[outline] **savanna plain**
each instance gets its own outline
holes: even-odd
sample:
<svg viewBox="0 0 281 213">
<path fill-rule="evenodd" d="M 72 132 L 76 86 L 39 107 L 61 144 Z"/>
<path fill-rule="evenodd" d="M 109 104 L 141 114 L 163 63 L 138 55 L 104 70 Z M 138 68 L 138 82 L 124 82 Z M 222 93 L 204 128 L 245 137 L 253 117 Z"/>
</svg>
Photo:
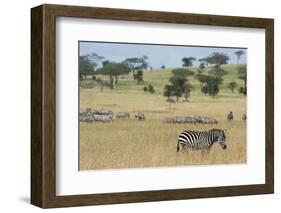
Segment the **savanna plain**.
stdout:
<svg viewBox="0 0 281 213">
<path fill-rule="evenodd" d="M 237 65 L 222 65 L 227 72 L 221 85 L 219 94 L 215 97 L 211 97 L 200 92 L 200 82 L 193 77 L 188 78 L 194 88 L 190 94 L 190 98 L 188 102 L 181 102 L 173 104 L 166 102 L 167 98 L 163 96 L 163 89 L 172 74 L 170 69 L 149 70 L 143 71 L 144 82 L 140 84 L 133 80 L 131 73 L 121 76 L 118 83 L 114 89 L 106 88 L 102 91 L 89 76 L 80 86 L 80 108 L 109 109 L 115 112 L 126 112 L 130 113 L 130 119 L 119 119 L 113 118 L 113 122 L 107 123 L 92 123 L 80 122 L 80 139 L 79 143 L 80 149 L 80 170 L 107 169 L 158 167 L 184 166 L 191 165 L 224 164 L 237 164 L 246 163 L 246 154 L 247 150 L 246 135 L 246 122 L 242 121 L 242 117 L 246 112 L 246 96 L 239 94 L 236 89 L 233 93 L 227 86 L 231 81 L 236 81 L 238 86 L 243 86 L 243 81 L 237 78 Z M 203 131 L 212 129 L 213 128 L 226 129 L 226 139 L 227 149 L 223 150 L 216 142 L 208 154 L 203 154 L 199 151 L 191 151 L 184 153 L 176 151 L 179 133 L 185 130 L 190 130 Z M 181 116 L 199 116 L 210 116 L 218 120 L 218 124 L 214 125 L 192 124 L 171 124 L 163 123 L 164 117 Z M 155 93 L 144 92 L 143 87 L 150 84 L 154 86 Z M 138 112 L 143 112 L 145 115 L 145 121 L 140 121 L 133 116 Z M 227 121 L 226 116 L 229 111 L 234 112 L 234 117 L 233 121 Z M 103 79 L 107 79 L 107 76 L 96 76 Z"/>
</svg>

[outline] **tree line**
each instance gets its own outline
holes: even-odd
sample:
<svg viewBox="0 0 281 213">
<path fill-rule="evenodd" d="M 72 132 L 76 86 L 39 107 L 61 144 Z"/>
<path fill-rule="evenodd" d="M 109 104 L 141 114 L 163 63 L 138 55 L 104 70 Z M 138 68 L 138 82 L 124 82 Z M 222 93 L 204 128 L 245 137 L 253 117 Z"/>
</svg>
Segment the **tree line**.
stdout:
<svg viewBox="0 0 281 213">
<path fill-rule="evenodd" d="M 200 64 L 198 68 L 196 73 L 185 67 L 191 67 L 196 59 L 195 57 L 188 57 L 182 58 L 183 65 L 182 63 L 183 68 L 180 68 L 172 70 L 172 77 L 170 77 L 169 82 L 164 88 L 164 92 L 163 95 L 169 99 L 174 95 L 178 101 L 180 97 L 184 96 L 186 102 L 188 101 L 191 92 L 194 88 L 187 77 L 192 76 L 200 82 L 200 88 L 202 93 L 209 96 L 213 97 L 217 96 L 220 90 L 220 87 L 223 81 L 223 76 L 228 73 L 222 67 L 222 65 L 227 64 L 230 59 L 226 54 L 217 52 L 215 52 L 210 55 L 206 57 L 199 59 Z M 247 74 L 246 65 L 238 65 L 238 78 L 244 80 L 244 86 L 239 88 L 239 93 L 246 95 L 247 87 L 246 78 Z M 238 86 L 237 82 L 233 81 L 228 84 L 228 87 L 233 94 L 235 88 Z M 237 56 L 237 64 L 239 64 L 239 60 L 241 56 L 244 52 L 240 51 L 234 52 Z M 209 72 L 204 72 L 205 66 L 210 66 Z"/>
<path fill-rule="evenodd" d="M 200 63 L 196 72 L 189 70 L 189 67 L 193 67 L 193 62 L 197 60 L 195 57 L 186 57 L 182 58 L 182 68 L 177 68 L 172 70 L 172 75 L 169 79 L 169 83 L 165 85 L 163 95 L 169 99 L 174 95 L 178 101 L 180 97 L 184 96 L 186 102 L 189 100 L 190 94 L 194 88 L 191 84 L 188 78 L 192 76 L 200 82 L 200 89 L 203 94 L 213 97 L 217 96 L 219 93 L 221 85 L 223 81 L 223 77 L 227 72 L 223 69 L 222 65 L 227 64 L 230 59 L 225 53 L 215 52 L 206 57 L 198 59 Z M 91 75 L 93 80 L 94 80 L 100 84 L 102 91 L 104 86 L 108 86 L 112 89 L 114 89 L 114 85 L 118 85 L 118 80 L 120 75 L 125 75 L 132 72 L 134 80 L 139 84 L 143 82 L 143 70 L 148 68 L 153 69 L 149 65 L 147 56 L 126 58 L 123 62 L 116 62 L 107 60 L 103 57 L 95 53 L 79 56 L 79 74 L 80 80 L 86 79 L 87 75 Z M 238 65 L 238 78 L 244 80 L 244 86 L 239 88 L 238 89 L 239 93 L 246 95 L 247 91 L 246 65 Z M 232 94 L 238 86 L 237 82 L 232 81 L 226 86 L 231 90 Z M 95 77 L 99 74 L 102 75 L 106 75 L 109 77 L 109 81 L 105 82 Z M 155 91 L 152 84 L 146 87 L 142 90 L 154 93 Z M 244 53 L 243 51 L 236 51 L 235 53 L 237 57 L 237 65 L 241 57 Z M 205 67 L 209 67 L 208 72 L 204 72 Z M 164 64 L 160 68 L 165 69 Z M 101 67 L 97 66 L 101 63 Z"/>
<path fill-rule="evenodd" d="M 79 56 L 79 76 L 80 80 L 86 79 L 87 75 L 91 75 L 93 80 L 95 80 L 100 83 L 103 89 L 104 83 L 101 79 L 96 79 L 96 75 L 105 75 L 109 76 L 109 83 L 110 89 L 114 89 L 114 84 L 118 86 L 118 79 L 120 75 L 125 75 L 131 72 L 133 73 L 133 80 L 136 80 L 140 84 L 143 80 L 143 69 L 147 69 L 149 64 L 148 63 L 148 58 L 147 56 L 127 58 L 121 62 L 116 62 L 108 60 L 105 60 L 105 58 L 95 53 Z M 98 68 L 98 63 L 102 63 L 102 67 Z"/>
</svg>

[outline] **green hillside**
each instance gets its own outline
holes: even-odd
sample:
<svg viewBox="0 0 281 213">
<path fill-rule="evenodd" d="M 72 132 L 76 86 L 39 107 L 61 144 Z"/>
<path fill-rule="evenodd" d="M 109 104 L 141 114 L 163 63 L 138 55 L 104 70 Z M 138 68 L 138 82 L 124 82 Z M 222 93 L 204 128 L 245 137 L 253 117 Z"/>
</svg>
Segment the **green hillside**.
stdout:
<svg viewBox="0 0 281 213">
<path fill-rule="evenodd" d="M 154 95 L 143 91 L 143 87 L 152 84 L 155 90 L 155 94 L 162 95 L 164 86 L 169 83 L 169 79 L 172 75 L 171 70 L 173 69 L 157 69 L 153 70 L 144 70 L 144 82 L 138 85 L 136 80 L 135 82 L 133 79 L 132 73 L 125 75 L 119 76 L 118 85 L 115 85 L 113 90 L 108 89 L 110 88 L 105 88 L 103 92 L 118 93 L 142 93 L 145 95 Z M 223 82 L 220 86 L 220 91 L 219 96 L 242 96 L 238 92 L 239 87 L 243 86 L 244 82 L 238 78 L 238 65 L 229 64 L 221 66 L 227 73 L 223 77 Z M 191 93 L 191 97 L 194 96 L 206 96 L 200 92 L 200 82 L 194 78 L 195 76 L 187 77 L 194 88 L 194 89 Z M 96 89 L 99 91 L 99 86 L 97 82 L 91 80 L 92 76 L 88 76 L 87 79 L 81 82 L 81 88 Z M 227 87 L 228 83 L 232 81 L 237 82 L 238 86 L 234 91 L 234 95 Z M 108 80 L 109 76 L 100 75 L 95 76 L 103 80 Z M 193 68 L 188 68 L 196 74 L 198 68 L 192 67 Z M 207 73 L 211 68 L 206 67 L 203 71 L 203 73 Z"/>
</svg>

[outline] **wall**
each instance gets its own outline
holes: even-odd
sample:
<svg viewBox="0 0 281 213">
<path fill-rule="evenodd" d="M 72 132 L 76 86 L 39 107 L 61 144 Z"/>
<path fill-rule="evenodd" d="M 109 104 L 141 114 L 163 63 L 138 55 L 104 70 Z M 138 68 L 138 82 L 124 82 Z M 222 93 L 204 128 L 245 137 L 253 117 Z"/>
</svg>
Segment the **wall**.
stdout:
<svg viewBox="0 0 281 213">
<path fill-rule="evenodd" d="M 15 210 L 19 209 L 23 212 L 37 212 L 39 209 L 28 204 L 29 200 L 30 144 L 30 35 L 30 8 L 38 5 L 44 2 L 38 0 L 20 1 L 10 0 L 1 2 L 0 15 L 1 36 L 0 43 L 1 55 L 0 72 L 1 102 L 0 106 L 1 130 L 1 144 L 0 155 L 1 161 L 0 190 L 1 210 Z M 112 7 L 143 9 L 198 13 L 202 13 L 259 17 L 266 17 L 275 18 L 275 82 L 280 82 L 281 78 L 280 73 L 280 63 L 277 59 L 281 57 L 280 50 L 280 39 L 281 21 L 280 6 L 278 10 L 278 1 L 271 0 L 263 1 L 252 1 L 238 0 L 234 1 L 222 0 L 174 0 L 170 1 L 158 0 L 151 1 L 147 0 L 138 1 L 134 0 L 118 0 L 120 1 L 107 0 L 89 1 L 62 0 L 58 1 L 48 1 L 48 3 Z M 280 163 L 281 159 L 279 142 L 281 134 L 277 132 L 280 128 L 280 113 L 276 110 L 275 113 L 276 117 L 275 140 L 275 148 L 276 152 L 275 156 L 276 168 L 275 176 L 276 182 L 275 195 L 265 195 L 207 199 L 147 203 L 75 208 L 67 209 L 71 212 L 79 211 L 86 212 L 98 211 L 99 212 L 108 212 L 157 211 L 165 212 L 186 210 L 191 212 L 200 211 L 235 212 L 240 211 L 259 210 L 276 211 L 281 197 L 280 187 Z M 276 94 L 275 96 L 276 108 L 280 108 L 281 101 L 278 92 L 281 88 L 276 84 L 275 88 Z M 55 211 L 62 212 L 66 209 L 50 210 Z"/>
</svg>

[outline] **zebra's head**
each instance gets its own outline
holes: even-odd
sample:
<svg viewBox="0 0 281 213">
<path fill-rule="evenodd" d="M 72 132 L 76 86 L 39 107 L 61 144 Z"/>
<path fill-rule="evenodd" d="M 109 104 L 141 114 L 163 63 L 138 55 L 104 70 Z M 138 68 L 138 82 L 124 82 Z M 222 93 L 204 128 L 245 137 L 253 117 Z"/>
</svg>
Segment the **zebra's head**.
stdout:
<svg viewBox="0 0 281 213">
<path fill-rule="evenodd" d="M 227 130 L 215 129 L 210 130 L 213 131 L 215 138 L 215 140 L 219 143 L 222 148 L 222 149 L 226 149 L 227 147 L 226 142 L 226 138 L 225 134 Z"/>
</svg>

